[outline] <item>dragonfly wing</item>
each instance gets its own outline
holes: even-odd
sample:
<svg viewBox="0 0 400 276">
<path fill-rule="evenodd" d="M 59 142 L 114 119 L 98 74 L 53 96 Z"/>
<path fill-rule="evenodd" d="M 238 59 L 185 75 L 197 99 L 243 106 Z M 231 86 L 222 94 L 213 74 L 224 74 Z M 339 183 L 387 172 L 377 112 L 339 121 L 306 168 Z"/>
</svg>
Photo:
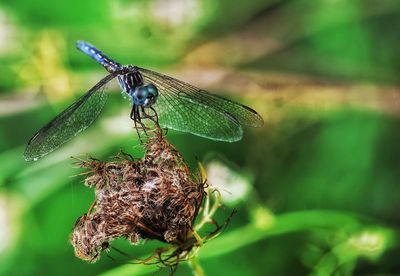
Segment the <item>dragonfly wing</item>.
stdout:
<svg viewBox="0 0 400 276">
<path fill-rule="evenodd" d="M 228 113 L 232 116 L 242 125 L 258 127 L 262 126 L 264 122 L 261 116 L 254 110 L 249 107 L 225 98 L 211 93 L 169 76 L 143 68 L 139 68 L 140 72 L 152 82 L 159 86 L 163 86 L 168 93 L 175 96 L 191 98 L 191 100 L 221 111 Z"/>
<path fill-rule="evenodd" d="M 154 106 L 159 118 L 159 122 L 161 126 L 180 131 L 187 132 L 203 137 L 215 140 L 233 142 L 241 139 L 243 135 L 242 127 L 236 117 L 228 111 L 221 109 L 217 109 L 209 105 L 205 102 L 192 97 L 174 82 L 172 82 L 155 72 L 144 69 L 139 69 L 144 77 L 145 81 L 153 83 L 159 89 L 159 95 Z"/>
<path fill-rule="evenodd" d="M 53 151 L 79 133 L 85 129 L 97 118 L 105 104 L 108 96 L 104 89 L 106 84 L 116 76 L 111 74 L 104 78 L 93 87 L 90 90 L 43 127 L 29 140 L 24 153 L 24 157 L 26 161 L 35 161 Z"/>
<path fill-rule="evenodd" d="M 159 121 L 161 125 L 169 128 L 190 133 L 211 139 L 216 140 L 232 142 L 240 140 L 244 134 L 241 125 L 262 126 L 263 120 L 259 114 L 251 108 L 216 95 L 212 94 L 176 79 L 147 69 L 139 68 L 146 82 L 150 82 L 157 86 L 160 92 L 157 101 L 154 106 L 159 116 Z"/>
<path fill-rule="evenodd" d="M 159 96 L 155 105 L 154 105 L 159 117 L 159 122 L 161 126 L 180 131 L 187 132 L 203 137 L 215 140 L 232 142 L 240 140 L 244 134 L 241 126 L 234 117 L 197 102 L 195 102 L 188 98 L 180 97 L 175 97 L 165 92 L 165 90 L 158 85 L 160 92 Z"/>
</svg>

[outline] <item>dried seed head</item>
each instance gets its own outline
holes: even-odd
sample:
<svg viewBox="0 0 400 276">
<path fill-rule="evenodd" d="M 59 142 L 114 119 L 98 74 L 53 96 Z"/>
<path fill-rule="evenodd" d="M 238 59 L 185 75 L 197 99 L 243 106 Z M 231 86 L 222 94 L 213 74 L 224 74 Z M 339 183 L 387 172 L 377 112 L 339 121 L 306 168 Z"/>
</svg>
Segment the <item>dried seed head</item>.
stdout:
<svg viewBox="0 0 400 276">
<path fill-rule="evenodd" d="M 88 170 L 88 175 L 84 184 L 95 188 L 95 210 L 88 213 L 78 219 L 71 236 L 71 242 L 75 249 L 75 253 L 79 258 L 93 262 L 99 258 L 101 252 L 106 249 L 112 240 L 119 237 L 125 237 L 135 245 L 140 239 L 156 239 L 170 243 L 178 244 L 185 242 L 201 203 L 203 196 L 203 184 L 193 181 L 183 159 L 175 148 L 165 140 L 161 134 L 156 137 L 150 138 L 145 147 L 145 158 L 136 161 L 126 155 L 118 156 L 112 162 L 103 162 L 95 160 L 82 161 L 80 165 Z"/>
</svg>

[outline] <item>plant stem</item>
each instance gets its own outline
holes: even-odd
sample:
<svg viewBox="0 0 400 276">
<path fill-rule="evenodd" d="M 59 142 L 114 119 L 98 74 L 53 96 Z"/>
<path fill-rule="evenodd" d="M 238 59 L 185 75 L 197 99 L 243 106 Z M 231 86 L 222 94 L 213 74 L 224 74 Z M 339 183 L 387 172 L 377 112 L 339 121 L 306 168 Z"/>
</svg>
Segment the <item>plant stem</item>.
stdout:
<svg viewBox="0 0 400 276">
<path fill-rule="evenodd" d="M 197 260 L 197 258 L 193 257 L 188 261 L 189 265 L 192 269 L 193 273 L 194 276 L 203 276 L 205 275 L 203 270 L 201 266 Z"/>
</svg>

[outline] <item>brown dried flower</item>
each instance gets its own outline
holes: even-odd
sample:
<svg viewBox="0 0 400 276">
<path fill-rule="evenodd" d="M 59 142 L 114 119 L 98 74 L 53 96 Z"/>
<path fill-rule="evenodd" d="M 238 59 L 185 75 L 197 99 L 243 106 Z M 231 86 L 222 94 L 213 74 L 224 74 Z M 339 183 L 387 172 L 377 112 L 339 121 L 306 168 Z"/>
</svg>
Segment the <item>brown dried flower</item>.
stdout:
<svg viewBox="0 0 400 276">
<path fill-rule="evenodd" d="M 80 166 L 87 169 L 85 184 L 95 189 L 95 201 L 89 211 L 77 220 L 71 238 L 71 242 L 75 249 L 76 256 L 87 261 L 94 262 L 99 258 L 102 251 L 108 248 L 111 241 L 119 237 L 125 237 L 135 245 L 140 239 L 155 239 L 177 245 L 188 244 L 188 239 L 194 239 L 192 227 L 202 201 L 204 193 L 204 183 L 193 180 L 179 152 L 169 143 L 165 140 L 161 133 L 149 139 L 145 145 L 145 156 L 141 159 L 134 159 L 126 154 L 117 155 L 112 162 L 104 162 L 93 159 L 79 162 Z M 191 247 L 183 249 L 190 251 Z M 190 245 L 194 245 L 193 240 Z"/>
</svg>

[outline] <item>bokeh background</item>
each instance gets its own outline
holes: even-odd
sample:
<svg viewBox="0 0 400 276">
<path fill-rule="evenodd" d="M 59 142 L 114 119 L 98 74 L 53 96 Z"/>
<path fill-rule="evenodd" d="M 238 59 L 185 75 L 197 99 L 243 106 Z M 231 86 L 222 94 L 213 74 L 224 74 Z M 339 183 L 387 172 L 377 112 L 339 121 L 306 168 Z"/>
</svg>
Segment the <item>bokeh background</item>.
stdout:
<svg viewBox="0 0 400 276">
<path fill-rule="evenodd" d="M 76 219 L 87 211 L 93 199 L 93 191 L 83 185 L 70 156 L 93 156 L 104 159 L 121 149 L 138 157 L 141 153 L 137 137 L 129 118 L 129 103 L 122 98 L 115 83 L 109 87 L 111 97 L 104 111 L 94 125 L 59 150 L 37 162 L 27 163 L 21 158 L 25 144 L 34 132 L 105 75 L 105 71 L 95 62 L 75 49 L 75 40 L 87 40 L 121 63 L 138 65 L 166 73 L 213 92 L 242 102 L 256 109 L 265 118 L 265 127 L 258 129 L 246 129 L 243 140 L 233 144 L 210 141 L 188 134 L 170 132 L 168 138 L 182 153 L 195 174 L 197 159 L 207 165 L 209 181 L 223 190 L 226 206 L 217 219 L 223 221 L 233 208 L 239 209 L 226 231 L 200 251 L 199 260 L 206 275 L 347 275 L 400 274 L 399 254 L 400 194 L 400 52 L 400 6 L 398 0 L 252 0 L 156 0 L 150 1 L 106 0 L 0 0 L 0 275 L 133 275 L 146 274 L 167 275 L 169 270 L 128 264 L 129 258 L 111 249 L 97 264 L 88 264 L 76 258 L 68 240 Z M 145 256 L 160 244 L 153 241 L 134 247 L 119 239 L 114 245 L 132 257 Z M 187 275 L 193 272 L 183 263 L 177 270 L 177 275 Z"/>
</svg>

